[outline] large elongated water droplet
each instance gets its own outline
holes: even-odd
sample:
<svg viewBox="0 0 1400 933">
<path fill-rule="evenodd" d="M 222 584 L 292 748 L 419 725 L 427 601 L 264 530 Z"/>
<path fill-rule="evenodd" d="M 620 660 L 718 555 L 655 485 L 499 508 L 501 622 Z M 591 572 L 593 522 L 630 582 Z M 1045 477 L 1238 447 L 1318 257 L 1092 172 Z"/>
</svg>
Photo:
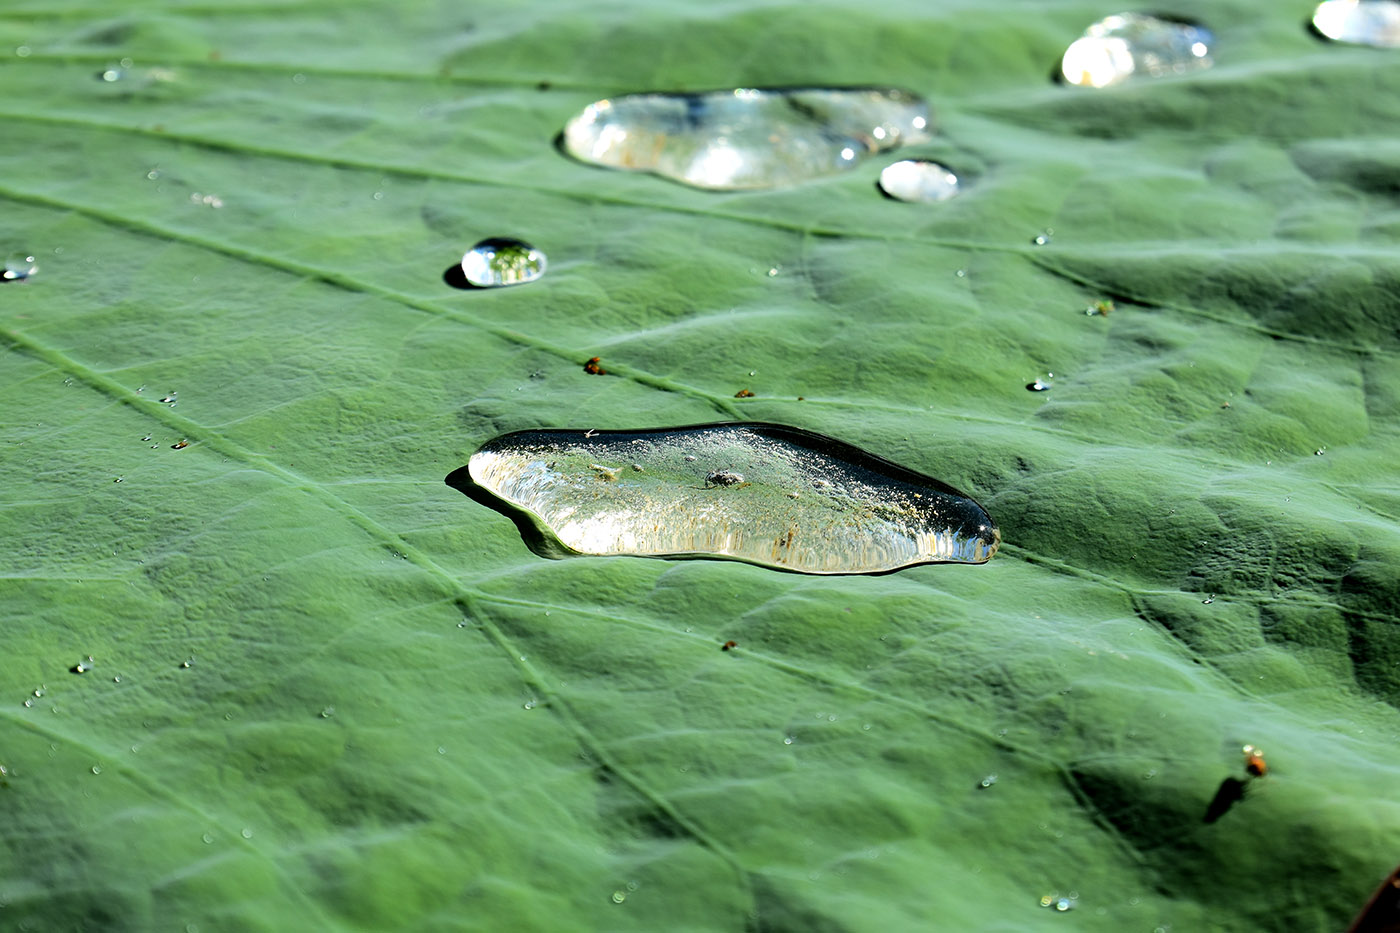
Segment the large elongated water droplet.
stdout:
<svg viewBox="0 0 1400 933">
<path fill-rule="evenodd" d="M 1336 41 L 1390 48 L 1400 47 L 1400 4 L 1391 0 L 1325 0 L 1316 7 L 1312 21 L 1315 28 L 1322 36 Z"/>
<path fill-rule="evenodd" d="M 891 198 L 908 202 L 936 202 L 949 199 L 959 192 L 959 182 L 957 176 L 945 166 L 929 160 L 903 160 L 887 166 L 880 174 L 879 183 L 880 189 Z"/>
<path fill-rule="evenodd" d="M 461 267 L 464 277 L 472 285 L 478 287 L 499 287 L 527 283 L 540 278 L 546 270 L 546 257 L 544 253 L 527 243 L 513 238 L 489 238 L 479 242 L 463 256 Z"/>
<path fill-rule="evenodd" d="M 841 89 L 740 89 L 699 93 L 647 93 L 602 100 L 591 104 L 566 124 L 562 140 L 567 153 L 582 161 L 623 170 L 650 172 L 699 188 L 719 190 L 757 189 L 787 186 L 849 169 L 869 154 L 928 137 L 929 114 L 926 102 L 907 91 L 889 88 Z"/>
<path fill-rule="evenodd" d="M 505 434 L 486 443 L 446 481 L 481 500 L 479 488 L 535 518 L 570 551 L 595 555 L 673 556 L 708 555 L 808 573 L 878 573 L 927 562 L 985 563 L 997 550 L 1001 536 L 988 512 L 970 498 L 939 481 L 832 438 L 799 429 L 766 423 L 731 423 L 636 431 L 533 430 Z"/>
<path fill-rule="evenodd" d="M 1099 88 L 1120 82 L 1134 75 L 1158 77 L 1209 67 L 1212 63 L 1209 51 L 1214 38 L 1209 30 L 1197 25 L 1135 13 L 1122 13 L 1107 17 L 1093 24 L 1065 52 L 1062 62 L 1062 73 L 1069 84 Z"/>
</svg>

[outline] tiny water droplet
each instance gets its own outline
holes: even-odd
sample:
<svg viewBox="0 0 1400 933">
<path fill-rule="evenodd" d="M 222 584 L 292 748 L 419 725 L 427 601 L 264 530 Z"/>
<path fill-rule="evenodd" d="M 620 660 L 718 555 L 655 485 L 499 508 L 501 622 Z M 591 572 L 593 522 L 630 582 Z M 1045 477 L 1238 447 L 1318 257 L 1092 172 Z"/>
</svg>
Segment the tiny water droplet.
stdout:
<svg viewBox="0 0 1400 933">
<path fill-rule="evenodd" d="M 94 765 L 91 769 L 91 773 L 95 775 L 100 775 L 102 772 L 102 767 L 99 765 Z"/>
<path fill-rule="evenodd" d="M 1047 245 L 1052 241 L 1052 237 L 1047 233 L 1041 233 L 1033 237 L 1031 241 L 1033 245 L 1040 246 Z"/>
<path fill-rule="evenodd" d="M 213 834 L 208 833 L 204 833 L 201 838 L 205 844 L 212 844 L 214 840 Z"/>
<path fill-rule="evenodd" d="M 1110 300 L 1104 299 L 1095 302 L 1084 310 L 1087 316 L 1106 316 L 1112 313 L 1115 309 L 1114 302 Z"/>
<path fill-rule="evenodd" d="M 1389 0 L 1325 0 L 1315 8 L 1312 23 L 1319 34 L 1334 41 L 1388 48 L 1400 47 L 1400 3 Z"/>
<path fill-rule="evenodd" d="M 523 705 L 523 709 L 530 710 L 534 708 L 536 704 L 534 700 L 528 700 Z"/>
<path fill-rule="evenodd" d="M 13 252 L 6 258 L 2 279 L 10 281 L 26 279 L 36 274 L 39 269 L 35 256 L 26 252 Z"/>
<path fill-rule="evenodd" d="M 144 442 L 148 442 L 152 439 L 152 435 L 148 434 L 140 439 Z"/>
<path fill-rule="evenodd" d="M 1082 87 L 1101 88 L 1123 81 L 1135 75 L 1159 77 L 1211 67 L 1210 48 L 1213 41 L 1213 34 L 1202 26 L 1135 13 L 1123 13 L 1109 16 L 1093 24 L 1065 52 L 1060 66 L 1066 83 Z"/>
<path fill-rule="evenodd" d="M 1064 912 L 1073 909 L 1076 905 L 1075 900 L 1069 897 L 1060 897 L 1055 902 L 1055 909 L 1060 912 Z"/>
<path fill-rule="evenodd" d="M 16 56 L 23 58 L 28 57 L 33 53 L 30 47 L 26 45 L 21 45 L 16 47 L 15 52 Z"/>
<path fill-rule="evenodd" d="M 1043 895 L 1039 900 L 1040 906 L 1048 908 L 1056 901 L 1056 895 L 1052 894 L 1047 895 Z"/>
<path fill-rule="evenodd" d="M 1051 382 L 1047 379 L 1038 378 L 1026 385 L 1027 390 L 1035 392 L 1041 392 L 1048 391 L 1052 386 Z"/>
<path fill-rule="evenodd" d="M 786 745 L 792 745 L 794 740 L 792 736 L 785 736 L 782 742 Z"/>
<path fill-rule="evenodd" d="M 753 377 L 757 375 L 757 371 L 755 370 L 751 370 L 747 373 L 751 377 Z"/>
<path fill-rule="evenodd" d="M 621 890 L 617 890 L 612 893 L 611 898 L 612 902 L 616 904 L 621 904 L 625 902 L 627 894 Z"/>
<path fill-rule="evenodd" d="M 251 839 L 253 835 L 253 831 L 249 828 L 245 828 L 241 830 L 241 836 L 246 839 Z"/>
<path fill-rule="evenodd" d="M 92 656 L 87 656 L 84 660 L 80 661 L 70 668 L 70 671 L 77 674 L 83 674 L 92 670 L 95 665 L 95 662 Z"/>
<path fill-rule="evenodd" d="M 384 192 L 380 191 L 375 191 L 372 196 L 372 199 L 378 201 L 383 200 L 384 196 Z"/>
<path fill-rule="evenodd" d="M 635 881 L 629 881 L 626 885 L 626 889 L 630 892 L 634 892 L 639 888 L 639 883 Z"/>
<path fill-rule="evenodd" d="M 126 70 L 114 65 L 108 67 L 97 73 L 98 80 L 108 83 L 114 83 L 123 80 L 127 75 Z"/>
<path fill-rule="evenodd" d="M 121 675 L 114 675 L 113 680 L 114 683 L 121 683 L 122 679 Z"/>
<path fill-rule="evenodd" d="M 26 698 L 23 702 L 24 707 L 29 708 L 33 708 L 34 703 L 32 698 Z"/>
<path fill-rule="evenodd" d="M 440 755 L 444 755 L 447 753 L 447 749 L 443 746 L 437 746 L 437 753 Z"/>
<path fill-rule="evenodd" d="M 775 266 L 771 267 L 767 270 L 767 276 L 771 278 L 779 276 L 780 270 L 780 266 Z"/>
<path fill-rule="evenodd" d="M 301 85 L 306 83 L 307 79 L 306 75 L 303 73 L 295 73 L 292 77 L 293 83 Z"/>
<path fill-rule="evenodd" d="M 980 782 L 980 786 L 984 788 L 989 788 L 998 782 L 998 776 L 996 773 L 992 773 L 985 776 Z"/>
<path fill-rule="evenodd" d="M 862 731 L 870 731 L 872 727 L 870 723 L 866 723 L 862 725 Z"/>
<path fill-rule="evenodd" d="M 192 667 L 194 663 L 194 658 L 190 657 L 183 661 L 180 666 L 187 669 Z"/>
<path fill-rule="evenodd" d="M 153 181 L 159 179 L 162 174 L 158 168 L 153 168 L 146 173 L 146 178 Z"/>
<path fill-rule="evenodd" d="M 1317 449 L 1313 452 L 1317 456 L 1323 456 L 1326 450 L 1325 446 Z"/>
<path fill-rule="evenodd" d="M 172 391 L 165 396 L 159 399 L 160 403 L 171 404 L 177 402 L 177 393 Z"/>
<path fill-rule="evenodd" d="M 33 697 L 40 698 L 46 695 L 46 686 L 42 685 L 33 691 Z"/>
<path fill-rule="evenodd" d="M 526 242 L 512 238 L 492 237 L 480 241 L 463 256 L 461 267 L 464 276 L 471 285 L 480 288 L 502 287 L 532 282 L 540 278 L 546 271 L 547 262 L 545 254 Z"/>
<path fill-rule="evenodd" d="M 956 277 L 963 278 L 967 276 L 967 270 L 959 268 L 955 273 Z"/>
<path fill-rule="evenodd" d="M 1211 594 L 1206 598 L 1202 600 L 1203 604 L 1212 604 L 1216 598 L 1215 594 Z"/>
<path fill-rule="evenodd" d="M 913 203 L 935 203 L 950 199 L 959 193 L 959 179 L 948 167 L 930 160 L 901 160 L 884 168 L 879 177 L 879 188 L 888 198 Z"/>
<path fill-rule="evenodd" d="M 320 713 L 320 717 L 326 719 L 332 718 L 335 714 L 335 710 L 334 706 L 326 706 Z"/>
</svg>

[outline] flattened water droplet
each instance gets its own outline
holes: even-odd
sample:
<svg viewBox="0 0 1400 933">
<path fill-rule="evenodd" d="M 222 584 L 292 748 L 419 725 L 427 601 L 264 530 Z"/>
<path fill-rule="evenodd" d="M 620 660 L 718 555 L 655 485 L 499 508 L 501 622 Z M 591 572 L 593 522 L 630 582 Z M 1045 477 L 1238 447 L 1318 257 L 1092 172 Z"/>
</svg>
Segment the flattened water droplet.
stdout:
<svg viewBox="0 0 1400 933">
<path fill-rule="evenodd" d="M 1136 74 L 1158 77 L 1209 67 L 1212 63 L 1210 53 L 1213 37 L 1210 31 L 1198 25 L 1135 13 L 1120 13 L 1105 18 L 1091 25 L 1082 37 L 1071 44 L 1063 56 L 1061 68 L 1065 80 L 1072 85 L 1100 88 L 1121 82 Z"/>
<path fill-rule="evenodd" d="M 539 430 L 514 432 L 487 442 L 447 482 L 469 493 L 479 487 L 536 519 L 571 552 L 598 555 L 725 557 L 805 573 L 877 573 L 928 562 L 982 563 L 993 557 L 1001 536 L 988 513 L 972 499 L 941 482 L 834 439 L 799 429 L 767 423 L 729 423 L 640 431 Z M 642 463 L 645 469 L 606 477 L 596 467 L 626 460 Z M 797 499 L 788 495 L 793 489 L 811 490 Z"/>
<path fill-rule="evenodd" d="M 25 252 L 16 252 L 10 254 L 6 259 L 3 274 L 3 280 L 23 280 L 35 275 L 39 270 L 35 256 Z"/>
<path fill-rule="evenodd" d="M 461 267 L 464 276 L 471 285 L 481 288 L 498 287 L 527 283 L 539 279 L 546 270 L 546 255 L 529 244 L 517 239 L 500 237 L 492 237 L 480 241 L 463 256 Z"/>
<path fill-rule="evenodd" d="M 850 169 L 868 155 L 927 137 L 930 120 L 926 102 L 909 92 L 892 88 L 854 88 L 760 89 L 743 88 L 702 93 L 643 93 L 596 101 L 567 123 L 562 137 L 565 150 L 578 160 L 616 169 L 649 172 L 696 187 L 714 190 L 760 189 L 787 186 Z"/>
<path fill-rule="evenodd" d="M 1313 25 L 1319 34 L 1334 41 L 1388 48 L 1400 47 L 1400 4 L 1391 0 L 1325 0 L 1316 7 L 1312 20 Z"/>
<path fill-rule="evenodd" d="M 930 160 L 903 160 L 887 166 L 880 174 L 879 183 L 880 189 L 891 198 L 907 202 L 930 203 L 946 200 L 959 193 L 959 182 L 957 176 L 945 166 Z"/>
<path fill-rule="evenodd" d="M 984 777 L 980 782 L 980 786 L 983 788 L 988 788 L 997 783 L 998 777 L 996 773 L 991 773 Z"/>
</svg>

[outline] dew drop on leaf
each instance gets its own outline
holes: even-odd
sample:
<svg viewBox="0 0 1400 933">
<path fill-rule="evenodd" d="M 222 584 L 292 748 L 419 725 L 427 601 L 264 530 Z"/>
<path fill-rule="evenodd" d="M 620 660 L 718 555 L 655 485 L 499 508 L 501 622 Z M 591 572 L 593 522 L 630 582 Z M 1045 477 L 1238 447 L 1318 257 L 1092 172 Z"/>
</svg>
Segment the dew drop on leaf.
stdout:
<svg viewBox="0 0 1400 933">
<path fill-rule="evenodd" d="M 535 430 L 514 432 L 489 441 L 472 456 L 465 472 L 455 471 L 447 482 L 466 491 L 480 487 L 502 501 L 509 515 L 518 509 L 544 526 L 568 551 L 584 554 L 660 557 L 686 555 L 732 558 L 764 566 L 815 574 L 878 573 L 930 562 L 984 563 L 1000 545 L 1000 534 L 990 515 L 975 501 L 946 484 L 835 439 L 796 428 L 764 423 L 726 423 L 640 431 Z M 599 468 L 626 458 L 643 464 L 643 472 L 600 473 Z M 787 495 L 793 488 L 812 491 L 795 499 Z"/>
<path fill-rule="evenodd" d="M 892 164 L 883 169 L 879 178 L 880 190 L 890 198 L 906 202 L 931 203 L 947 200 L 959 193 L 959 180 L 951 170 L 939 163 L 927 160 L 903 160 Z"/>
<path fill-rule="evenodd" d="M 35 275 L 39 270 L 35 256 L 25 252 L 15 252 L 6 257 L 2 278 L 6 280 L 23 280 Z"/>
<path fill-rule="evenodd" d="M 545 254 L 526 242 L 513 238 L 494 237 L 482 240 L 465 253 L 461 262 L 462 272 L 467 282 L 478 288 L 493 288 L 534 282 L 545 273 L 547 262 Z"/>
<path fill-rule="evenodd" d="M 1334 41 L 1388 48 L 1400 47 L 1400 4 L 1391 0 L 1325 0 L 1316 7 L 1312 20 L 1313 26 L 1320 35 Z"/>
<path fill-rule="evenodd" d="M 1066 82 L 1073 85 L 1100 88 L 1121 82 L 1135 75 L 1161 77 L 1206 68 L 1212 64 L 1210 49 L 1214 40 L 1210 31 L 1198 25 L 1136 13 L 1123 13 L 1109 16 L 1093 24 L 1064 53 L 1060 69 Z"/>
<path fill-rule="evenodd" d="M 650 172 L 687 185 L 712 190 L 762 189 L 789 186 L 851 168 L 868 155 L 927 137 L 930 118 L 926 102 L 907 91 L 891 88 L 814 88 L 768 89 L 739 88 L 701 93 L 638 93 L 597 101 L 567 122 L 563 133 L 564 151 L 580 161 L 617 169 Z"/>
</svg>

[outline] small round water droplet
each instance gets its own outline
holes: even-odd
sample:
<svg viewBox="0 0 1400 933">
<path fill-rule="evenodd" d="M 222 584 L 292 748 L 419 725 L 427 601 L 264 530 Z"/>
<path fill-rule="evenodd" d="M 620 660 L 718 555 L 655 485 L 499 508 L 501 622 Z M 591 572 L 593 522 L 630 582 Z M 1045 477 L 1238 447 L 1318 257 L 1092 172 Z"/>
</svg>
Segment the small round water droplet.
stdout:
<svg viewBox="0 0 1400 933">
<path fill-rule="evenodd" d="M 27 698 L 23 701 L 23 705 L 27 708 L 32 708 L 34 704 L 33 698 Z"/>
<path fill-rule="evenodd" d="M 126 71 L 120 67 L 114 66 L 110 66 L 97 74 L 98 79 L 107 83 L 114 83 L 123 80 L 126 76 Z"/>
<path fill-rule="evenodd" d="M 96 775 L 100 775 L 102 771 L 101 765 L 94 765 L 91 769 L 92 774 Z"/>
<path fill-rule="evenodd" d="M 981 780 L 980 785 L 983 788 L 989 788 L 998 782 L 998 775 L 995 773 L 990 773 Z"/>
<path fill-rule="evenodd" d="M 208 833 L 204 833 L 201 838 L 205 844 L 212 844 L 214 840 L 213 834 Z"/>
<path fill-rule="evenodd" d="M 1047 895 L 1043 895 L 1039 900 L 1040 907 L 1049 907 L 1053 905 L 1056 899 L 1056 895 L 1049 894 Z"/>
<path fill-rule="evenodd" d="M 1074 900 L 1068 897 L 1061 897 L 1056 900 L 1054 906 L 1057 911 L 1064 912 L 1073 909 L 1076 905 Z"/>
<path fill-rule="evenodd" d="M 23 280 L 35 275 L 39 270 L 35 256 L 26 252 L 16 252 L 11 254 L 6 258 L 3 276 L 3 280 Z"/>
<path fill-rule="evenodd" d="M 516 239 L 492 237 L 481 241 L 464 255 L 461 264 L 463 275 L 470 284 L 478 288 L 500 287 L 528 283 L 538 279 L 545 273 L 547 262 L 545 254 L 529 244 Z"/>
<path fill-rule="evenodd" d="M 967 274 L 967 270 L 963 269 L 958 269 L 955 273 L 956 277 L 965 278 Z"/>
<path fill-rule="evenodd" d="M 792 745 L 794 740 L 792 736 L 785 736 L 782 742 L 786 745 Z"/>
<path fill-rule="evenodd" d="M 15 48 L 15 55 L 22 58 L 28 57 L 32 54 L 32 50 L 26 45 L 21 45 Z"/>
<path fill-rule="evenodd" d="M 886 167 L 880 174 L 879 185 L 882 192 L 892 199 L 914 203 L 935 203 L 951 198 L 959 193 L 959 181 L 956 175 L 944 165 L 930 160 L 902 160 Z"/>
<path fill-rule="evenodd" d="M 177 402 L 177 393 L 172 391 L 165 396 L 158 400 L 162 403 L 171 404 Z"/>
<path fill-rule="evenodd" d="M 245 828 L 241 830 L 241 836 L 246 839 L 251 839 L 253 835 L 253 831 L 249 828 Z"/>
<path fill-rule="evenodd" d="M 121 683 L 122 679 L 121 675 L 114 675 L 113 680 L 114 683 Z"/>
<path fill-rule="evenodd" d="M 1047 380 L 1039 378 L 1026 385 L 1027 390 L 1035 392 L 1039 392 L 1048 391 L 1051 387 L 1051 383 Z"/>
<path fill-rule="evenodd" d="M 534 708 L 536 704 L 534 700 L 528 700 L 523 705 L 524 710 L 530 710 Z"/>
<path fill-rule="evenodd" d="M 380 191 L 377 191 L 372 194 L 372 199 L 378 201 L 383 200 L 384 196 L 384 192 Z"/>
<path fill-rule="evenodd" d="M 777 277 L 780 273 L 780 266 L 775 266 L 767 269 L 767 277 Z"/>
<path fill-rule="evenodd" d="M 621 890 L 617 890 L 612 893 L 611 898 L 612 902 L 616 904 L 621 904 L 625 902 L 627 894 Z"/>
<path fill-rule="evenodd" d="M 188 669 L 192 667 L 194 663 L 194 658 L 190 657 L 181 663 L 180 667 Z"/>
<path fill-rule="evenodd" d="M 1050 243 L 1052 238 L 1048 233 L 1041 233 L 1033 237 L 1031 241 L 1033 245 L 1040 246 L 1046 245 Z"/>
<path fill-rule="evenodd" d="M 328 719 L 333 717 L 335 713 L 335 708 L 332 706 L 327 706 L 321 711 L 320 716 L 322 718 Z"/>
<path fill-rule="evenodd" d="M 1202 600 L 1202 603 L 1208 605 L 1214 602 L 1216 597 L 1215 594 L 1211 594 L 1206 598 Z"/>
<path fill-rule="evenodd" d="M 307 80 L 306 75 L 302 73 L 297 73 L 292 76 L 293 83 L 298 84 L 305 84 Z"/>
<path fill-rule="evenodd" d="M 46 693 L 46 686 L 42 685 L 39 687 L 34 689 L 33 694 L 34 697 L 39 698 L 43 697 Z"/>
</svg>

